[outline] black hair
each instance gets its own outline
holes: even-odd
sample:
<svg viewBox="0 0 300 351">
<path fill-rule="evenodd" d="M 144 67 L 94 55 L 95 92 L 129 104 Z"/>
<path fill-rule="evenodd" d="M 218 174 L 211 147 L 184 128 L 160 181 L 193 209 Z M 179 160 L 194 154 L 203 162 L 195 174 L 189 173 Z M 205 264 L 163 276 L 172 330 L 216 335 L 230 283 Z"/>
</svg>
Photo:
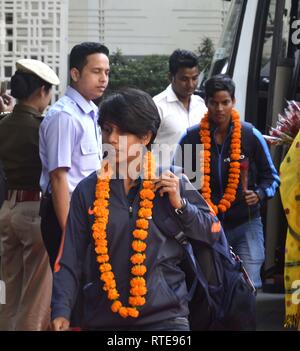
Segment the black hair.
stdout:
<svg viewBox="0 0 300 351">
<path fill-rule="evenodd" d="M 139 137 L 144 137 L 150 130 L 153 134 L 151 140 L 147 147 L 149 148 L 156 136 L 160 123 L 160 117 L 156 106 L 151 96 L 147 93 L 138 89 L 126 88 L 115 93 L 106 98 L 100 105 L 100 116 L 98 122 L 102 129 L 105 123 L 112 123 L 119 127 L 122 132 L 133 134 Z"/>
<path fill-rule="evenodd" d="M 212 98 L 216 92 L 221 91 L 227 91 L 230 95 L 232 100 L 234 100 L 235 96 L 235 85 L 233 81 L 230 76 L 221 74 L 219 74 L 212 77 L 205 82 L 205 88 L 204 86 L 205 92 L 205 101 L 207 102 L 209 98 Z"/>
<path fill-rule="evenodd" d="M 170 55 L 169 60 L 169 71 L 173 77 L 174 76 L 175 76 L 179 69 L 182 68 L 188 68 L 199 67 L 199 63 L 198 58 L 193 52 L 185 50 L 177 49 Z"/>
<path fill-rule="evenodd" d="M 84 66 L 86 65 L 87 61 L 87 56 L 97 53 L 101 53 L 106 55 L 107 57 L 109 56 L 109 52 L 108 48 L 104 45 L 100 43 L 94 42 L 84 42 L 82 43 L 74 46 L 71 51 L 70 55 L 69 64 L 69 69 L 76 68 L 81 72 Z"/>
<path fill-rule="evenodd" d="M 17 70 L 11 78 L 11 95 L 15 98 L 21 100 L 26 99 L 32 95 L 35 91 L 44 86 L 45 90 L 48 91 L 51 89 L 52 85 L 33 73 L 25 72 Z"/>
</svg>

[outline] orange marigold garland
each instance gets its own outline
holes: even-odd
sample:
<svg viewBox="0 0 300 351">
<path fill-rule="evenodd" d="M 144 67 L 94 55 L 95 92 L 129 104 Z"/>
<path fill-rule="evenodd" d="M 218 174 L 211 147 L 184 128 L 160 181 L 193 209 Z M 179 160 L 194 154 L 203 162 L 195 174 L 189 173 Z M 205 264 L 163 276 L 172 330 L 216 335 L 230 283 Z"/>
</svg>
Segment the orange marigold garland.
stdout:
<svg viewBox="0 0 300 351">
<path fill-rule="evenodd" d="M 95 215 L 95 220 L 92 229 L 95 242 L 95 251 L 97 254 L 97 261 L 99 264 L 100 280 L 104 283 L 103 290 L 106 291 L 108 299 L 112 301 L 111 310 L 124 318 L 128 317 L 137 318 L 139 315 L 138 307 L 143 306 L 146 302 L 147 286 L 146 281 L 143 277 L 147 270 L 146 266 L 143 264 L 146 258 L 145 252 L 147 246 L 144 241 L 148 236 L 149 220 L 152 216 L 153 200 L 155 196 L 153 180 L 155 177 L 155 162 L 153 154 L 148 151 L 144 158 L 144 166 L 143 164 L 144 178 L 142 188 L 140 192 L 140 208 L 138 212 L 138 218 L 136 221 L 136 228 L 133 232 L 132 248 L 134 252 L 130 259 L 132 264 L 131 273 L 133 276 L 130 282 L 130 295 L 128 300 L 130 307 L 123 306 L 122 302 L 119 299 L 120 295 L 117 289 L 117 285 L 115 279 L 108 252 L 108 248 L 106 228 L 108 223 L 109 212 L 108 207 L 109 206 L 110 180 L 113 173 L 108 161 L 103 161 L 101 169 L 96 186 L 96 195 L 93 209 L 88 212 Z"/>
<path fill-rule="evenodd" d="M 204 174 L 204 182 L 201 191 L 203 197 L 213 209 L 215 213 L 222 212 L 226 212 L 231 206 L 236 197 L 236 194 L 239 182 L 240 172 L 240 164 L 239 162 L 241 154 L 241 124 L 239 115 L 236 110 L 232 110 L 231 116 L 233 124 L 233 129 L 231 137 L 230 152 L 230 162 L 227 185 L 223 196 L 218 205 L 214 204 L 211 199 L 210 176 L 211 168 L 210 170 L 211 152 L 211 141 L 210 124 L 208 114 L 207 112 L 200 123 L 200 131 L 199 133 L 201 142 L 204 146 L 204 166 L 203 170 Z"/>
</svg>

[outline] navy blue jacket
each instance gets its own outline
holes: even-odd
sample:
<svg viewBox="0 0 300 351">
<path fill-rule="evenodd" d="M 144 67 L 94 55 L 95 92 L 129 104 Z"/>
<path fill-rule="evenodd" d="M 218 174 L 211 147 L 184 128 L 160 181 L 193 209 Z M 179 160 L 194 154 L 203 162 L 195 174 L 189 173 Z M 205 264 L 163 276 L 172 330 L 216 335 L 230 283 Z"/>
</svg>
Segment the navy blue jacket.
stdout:
<svg viewBox="0 0 300 351">
<path fill-rule="evenodd" d="M 219 233 L 211 233 L 212 224 L 218 220 L 210 211 L 202 196 L 195 189 L 187 188 L 188 181 L 185 176 L 180 180 L 182 196 L 187 199 L 187 205 L 182 214 L 177 215 L 169 202 L 167 195 L 161 197 L 157 194 L 154 200 L 153 217 L 150 221 L 149 235 L 146 241 L 147 245 L 146 260 L 147 271 L 146 275 L 148 292 L 146 296 L 147 303 L 140 309 L 140 317 L 136 319 L 130 318 L 124 319 L 110 310 L 111 303 L 102 288 L 103 284 L 99 278 L 99 265 L 96 261 L 92 236 L 93 215 L 88 215 L 88 210 L 93 206 L 97 176 L 94 173 L 79 183 L 72 196 L 63 252 L 60 262 L 61 269 L 54 275 L 54 280 L 52 302 L 52 319 L 60 316 L 69 319 L 78 292 L 83 288 L 83 327 L 89 329 L 107 329 L 153 323 L 180 316 L 187 316 L 189 312 L 186 297 L 187 292 L 184 273 L 178 266 L 184 256 L 184 252 L 182 248 L 170 234 L 182 231 L 189 237 L 206 243 L 210 245 L 219 237 Z M 113 179 L 110 183 L 109 223 L 107 229 L 109 248 L 109 254 L 121 300 L 124 305 L 128 305 L 130 273 L 131 264 L 129 259 L 132 254 L 131 243 L 139 206 L 139 198 L 138 193 L 132 205 L 134 211 L 130 214 L 128 199 L 125 193 L 123 181 Z"/>
<path fill-rule="evenodd" d="M 249 162 L 248 179 L 248 189 L 257 191 L 260 197 L 261 201 L 267 198 L 271 198 L 275 195 L 276 189 L 280 183 L 279 177 L 272 161 L 268 147 L 261 133 L 249 123 L 242 121 L 241 150 L 241 160 L 247 157 Z M 212 200 L 214 204 L 218 204 L 223 195 L 227 184 L 230 157 L 230 144 L 232 129 L 232 124 L 222 145 L 218 146 L 215 139 L 216 126 L 212 125 L 211 130 L 212 139 L 211 154 L 211 179 L 210 184 L 212 192 Z M 186 134 L 182 138 L 174 160 L 178 167 L 183 165 L 183 171 L 191 180 L 193 172 L 199 172 L 200 165 L 198 151 L 195 146 L 200 145 L 200 140 L 199 133 L 200 127 L 198 125 L 188 129 Z M 231 207 L 225 214 L 220 214 L 219 217 L 225 230 L 228 228 L 232 228 L 248 221 L 249 217 L 254 218 L 260 216 L 260 204 L 252 206 L 248 206 L 243 197 L 241 179 L 240 181 L 236 197 Z M 191 145 L 190 151 L 185 155 L 182 148 L 187 145 Z M 200 189 L 200 184 L 193 184 L 196 188 Z M 192 166 L 192 172 L 189 167 Z M 183 164 L 181 162 L 182 157 Z"/>
</svg>

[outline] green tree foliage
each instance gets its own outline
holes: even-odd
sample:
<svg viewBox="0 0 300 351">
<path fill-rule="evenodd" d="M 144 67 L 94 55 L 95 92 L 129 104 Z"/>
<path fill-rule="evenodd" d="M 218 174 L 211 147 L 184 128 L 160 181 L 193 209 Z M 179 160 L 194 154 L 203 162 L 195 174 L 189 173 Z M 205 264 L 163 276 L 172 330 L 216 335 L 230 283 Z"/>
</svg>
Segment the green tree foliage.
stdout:
<svg viewBox="0 0 300 351">
<path fill-rule="evenodd" d="M 169 83 L 168 80 L 168 56 L 160 55 L 151 55 L 140 58 L 129 58 L 122 56 L 121 52 L 118 51 L 110 56 L 111 69 L 108 93 L 124 87 L 130 87 L 142 89 L 147 92 L 152 96 L 156 95 L 166 88 Z"/>
<path fill-rule="evenodd" d="M 114 91 L 124 87 L 130 87 L 142 89 L 147 92 L 152 96 L 156 95 L 165 89 L 169 85 L 168 74 L 168 64 L 169 56 L 165 55 L 149 55 L 138 58 L 123 56 L 120 50 L 118 50 L 110 56 L 110 63 L 111 69 L 109 86 L 107 90 L 106 94 L 110 94 Z M 200 71 L 204 70 L 208 71 L 214 52 L 214 47 L 211 39 L 205 37 L 201 42 L 195 53 L 199 58 Z"/>
<path fill-rule="evenodd" d="M 199 62 L 200 70 L 206 70 L 206 72 L 209 68 L 215 51 L 213 43 L 211 39 L 207 37 L 204 37 L 201 42 L 195 53 L 199 58 Z"/>
</svg>

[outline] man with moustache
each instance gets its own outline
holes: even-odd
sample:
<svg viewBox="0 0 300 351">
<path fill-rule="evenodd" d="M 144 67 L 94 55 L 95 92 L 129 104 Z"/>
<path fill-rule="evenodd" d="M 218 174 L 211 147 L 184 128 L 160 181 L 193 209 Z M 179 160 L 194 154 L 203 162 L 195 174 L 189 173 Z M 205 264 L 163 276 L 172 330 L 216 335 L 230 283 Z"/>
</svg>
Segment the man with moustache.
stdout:
<svg viewBox="0 0 300 351">
<path fill-rule="evenodd" d="M 49 110 L 40 127 L 40 156 L 42 163 L 42 171 L 40 183 L 44 195 L 44 199 L 41 209 L 41 228 L 46 248 L 49 255 L 51 268 L 55 271 L 55 262 L 59 253 L 63 248 L 63 241 L 71 195 L 77 184 L 84 178 L 99 168 L 102 156 L 101 137 L 97 123 L 98 117 L 98 107 L 91 101 L 102 96 L 108 84 L 109 76 L 109 51 L 107 47 L 99 43 L 91 42 L 84 42 L 73 47 L 70 54 L 70 85 L 67 89 L 65 95 L 56 102 Z"/>
</svg>

